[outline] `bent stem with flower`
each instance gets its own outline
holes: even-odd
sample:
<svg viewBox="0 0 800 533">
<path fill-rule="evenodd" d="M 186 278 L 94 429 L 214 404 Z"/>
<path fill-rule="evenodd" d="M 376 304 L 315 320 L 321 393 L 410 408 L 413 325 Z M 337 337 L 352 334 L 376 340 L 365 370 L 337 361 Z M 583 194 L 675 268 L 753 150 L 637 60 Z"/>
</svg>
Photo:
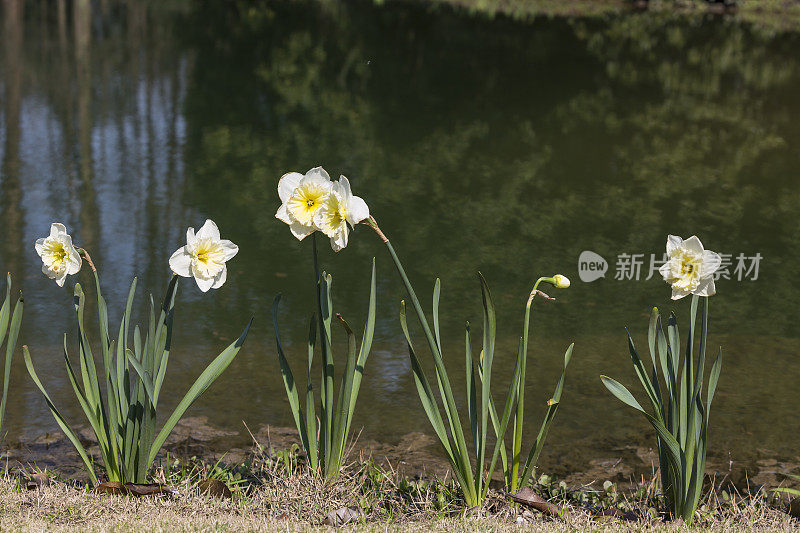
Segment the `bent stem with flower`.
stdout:
<svg viewBox="0 0 800 533">
<path fill-rule="evenodd" d="M 625 386 L 608 376 L 601 376 L 602 382 L 611 393 L 625 404 L 641 412 L 656 430 L 662 490 L 667 500 L 672 517 L 691 524 L 700 499 L 705 471 L 710 409 L 721 371 L 722 353 L 720 348 L 711 368 L 704 401 L 702 391 L 705 372 L 709 297 L 715 293 L 713 275 L 720 264 L 720 255 L 704 249 L 698 238 L 694 236 L 686 240 L 670 235 L 667 241 L 668 262 L 661 268 L 662 277 L 673 287 L 672 299 L 679 299 L 691 294 L 690 325 L 684 356 L 680 355 L 680 338 L 675 314 L 670 312 L 666 335 L 663 329 L 661 316 L 657 308 L 652 310 L 648 335 L 648 344 L 653 368 L 649 373 L 641 360 L 628 331 L 628 348 L 635 372 L 644 389 L 652 408 L 652 413 L 645 410 Z M 700 297 L 702 301 L 699 337 L 696 356 L 695 347 L 697 314 Z"/>
<path fill-rule="evenodd" d="M 272 310 L 279 365 L 293 417 L 312 472 L 332 482 L 339 476 L 347 448 L 349 433 L 366 362 L 370 353 L 374 333 L 376 304 L 376 275 L 374 258 L 372 264 L 367 318 L 360 346 L 358 346 L 354 332 L 341 315 L 335 315 L 347 334 L 347 353 L 344 372 L 336 394 L 334 382 L 335 359 L 332 349 L 333 302 L 331 292 L 332 276 L 320 270 L 315 232 L 320 231 L 330 238 L 332 248 L 338 252 L 347 246 L 349 233 L 353 226 L 369 215 L 368 208 L 362 199 L 352 194 L 349 182 L 344 176 L 332 183 L 323 168 L 317 167 L 302 175 L 295 172 L 283 175 L 278 186 L 278 193 L 282 203 L 275 217 L 288 224 L 293 235 L 300 241 L 312 234 L 312 255 L 316 310 L 310 317 L 307 345 L 307 377 L 303 407 L 291 366 L 286 357 L 278 326 L 278 312 L 281 295 L 275 297 Z M 318 337 L 322 362 L 322 374 L 320 384 L 320 417 L 318 422 L 312 375 L 312 368 Z"/>
<path fill-rule="evenodd" d="M 529 330 L 531 319 L 532 306 L 537 295 L 541 295 L 548 299 L 547 295 L 538 290 L 540 283 L 548 283 L 559 289 L 567 289 L 570 285 L 569 279 L 559 273 L 552 277 L 541 277 L 536 281 L 528 299 L 526 306 L 522 340 L 523 344 L 521 366 L 521 370 L 517 384 L 518 396 L 517 410 L 513 418 L 512 458 L 510 470 L 505 458 L 503 462 L 507 491 L 513 493 L 530 483 L 533 477 L 538 458 L 543 448 L 545 438 L 556 415 L 559 405 L 565 379 L 566 370 L 570 360 L 573 344 L 570 345 L 565 354 L 563 370 L 552 397 L 547 401 L 547 411 L 543 420 L 538 434 L 530 450 L 523 467 L 521 479 L 519 476 L 522 433 L 524 422 L 524 396 L 526 376 Z"/>
<path fill-rule="evenodd" d="M 390 241 L 381 230 L 374 218 L 370 217 L 363 222 L 371 227 L 386 246 L 407 291 L 434 360 L 437 384 L 447 422 L 441 417 L 439 403 L 434 394 L 416 353 L 407 324 L 405 302 L 401 302 L 400 320 L 408 345 L 416 386 L 424 409 L 444 449 L 468 505 L 475 506 L 482 504 L 485 499 L 491 477 L 499 456 L 502 462 L 508 490 L 513 491 L 529 481 L 560 401 L 567 366 L 571 357 L 573 345 L 568 346 L 564 356 L 564 368 L 539 432 L 525 463 L 522 478 L 519 477 L 521 443 L 524 414 L 524 390 L 531 305 L 536 294 L 543 294 L 538 289 L 540 283 L 547 282 L 558 288 L 569 287 L 569 281 L 563 274 L 537 280 L 527 302 L 523 335 L 520 339 L 514 372 L 501 416 L 497 412 L 491 392 L 491 374 L 494 351 L 496 328 L 495 307 L 486 281 L 479 272 L 483 305 L 483 323 L 482 348 L 476 364 L 472 353 L 469 323 L 466 328 L 466 342 L 467 406 L 476 465 L 473 469 L 463 429 L 444 362 L 439 331 L 439 308 L 440 280 L 435 281 L 433 296 L 433 325 L 432 329 L 401 263 Z M 514 434 L 511 463 L 508 460 L 504 440 L 515 403 L 517 408 L 514 418 Z M 497 440 L 487 467 L 487 439 L 489 418 Z M 478 396 L 475 376 L 476 370 L 482 393 Z"/>
<path fill-rule="evenodd" d="M 157 319 L 151 296 L 149 322 L 143 332 L 135 325 L 131 344 L 130 320 L 137 279 L 132 282 L 116 338 L 111 338 L 106 304 L 101 292 L 98 273 L 87 251 L 73 246 L 76 254 L 80 252 L 92 268 L 96 291 L 104 376 L 104 388 L 101 384 L 84 320 L 85 294 L 79 282 L 74 287 L 74 303 L 78 325 L 78 350 L 79 374 L 74 371 L 68 352 L 66 333 L 64 337 L 64 358 L 68 377 L 79 403 L 97 438 L 102 462 L 110 481 L 143 483 L 152 464 L 169 434 L 192 403 L 217 379 L 238 353 L 249 331 L 249 323 L 240 336 L 216 357 L 199 376 L 157 433 L 157 411 L 171 351 L 172 331 L 178 275 L 171 278 Z M 65 418 L 54 404 L 37 375 L 27 346 L 22 346 L 27 371 L 43 395 L 54 418 L 78 452 L 94 485 L 100 484 L 92 460 Z M 224 280 L 219 271 L 211 278 L 211 285 L 220 286 Z M 64 277 L 53 278 L 62 286 Z M 59 234 L 60 242 L 72 242 Z M 50 258 L 42 255 L 46 267 Z M 53 268 L 59 276 L 64 272 Z M 37 252 L 41 249 L 37 240 Z"/>
</svg>

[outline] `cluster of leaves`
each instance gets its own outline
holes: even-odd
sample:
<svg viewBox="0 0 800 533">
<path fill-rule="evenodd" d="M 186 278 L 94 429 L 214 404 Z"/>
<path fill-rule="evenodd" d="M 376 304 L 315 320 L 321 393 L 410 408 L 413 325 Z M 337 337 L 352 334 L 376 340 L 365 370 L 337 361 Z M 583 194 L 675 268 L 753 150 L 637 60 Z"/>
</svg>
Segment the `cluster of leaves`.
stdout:
<svg viewBox="0 0 800 533">
<path fill-rule="evenodd" d="M 337 395 L 334 387 L 335 371 L 335 360 L 332 341 L 333 301 L 331 293 L 332 277 L 325 272 L 319 273 L 316 240 L 316 235 L 312 235 L 315 275 L 316 311 L 310 317 L 307 350 L 307 376 L 304 401 L 302 405 L 294 374 L 285 355 L 278 327 L 278 306 L 281 296 L 276 296 L 272 310 L 279 364 L 292 415 L 312 471 L 322 475 L 328 480 L 334 480 L 339 475 L 347 449 L 350 429 L 366 362 L 370 352 L 375 328 L 376 306 L 376 275 L 374 258 L 372 265 L 368 314 L 360 347 L 358 346 L 353 330 L 341 315 L 337 316 L 347 335 L 347 353 L 346 364 Z M 320 382 L 320 419 L 316 416 L 317 404 L 314 394 L 312 367 L 317 341 L 317 332 L 319 332 L 322 361 L 322 374 Z"/>
<path fill-rule="evenodd" d="M 79 374 L 74 371 L 67 346 L 67 334 L 64 335 L 64 358 L 67 374 L 78 401 L 98 441 L 105 474 L 110 482 L 144 483 L 153 461 L 172 430 L 192 403 L 220 376 L 237 355 L 249 331 L 249 323 L 239 338 L 222 351 L 202 372 L 157 432 L 157 409 L 166 374 L 171 347 L 175 300 L 178 277 L 172 276 L 158 315 L 151 296 L 148 324 L 143 337 L 138 324 L 133 329 L 133 343 L 129 334 L 136 279 L 132 282 L 116 339 L 111 338 L 106 304 L 101 292 L 98 273 L 94 270 L 102 353 L 103 379 L 99 377 L 84 320 L 85 294 L 79 283 L 74 286 L 74 305 L 77 317 Z M 75 432 L 48 395 L 35 370 L 29 351 L 26 345 L 23 349 L 26 366 L 32 379 L 43 395 L 54 418 L 78 452 L 93 484 L 97 486 L 100 482 L 92 460 Z"/>
<path fill-rule="evenodd" d="M 702 313 L 699 334 L 696 334 L 697 310 L 700 296 L 692 296 L 689 333 L 684 354 L 682 358 L 676 315 L 670 314 L 666 335 L 663 330 L 659 311 L 654 308 L 651 316 L 648 339 L 652 368 L 650 372 L 646 370 L 629 334 L 628 337 L 629 350 L 634 369 L 651 403 L 652 413 L 645 411 L 628 389 L 612 378 L 601 376 L 603 383 L 618 399 L 642 413 L 656 430 L 662 487 L 668 499 L 672 516 L 691 524 L 700 501 L 705 475 L 709 416 L 722 366 L 721 347 L 713 362 L 707 384 L 705 403 L 702 397 L 705 369 L 709 297 L 703 297 Z M 700 337 L 695 356 L 695 337 Z"/>
</svg>

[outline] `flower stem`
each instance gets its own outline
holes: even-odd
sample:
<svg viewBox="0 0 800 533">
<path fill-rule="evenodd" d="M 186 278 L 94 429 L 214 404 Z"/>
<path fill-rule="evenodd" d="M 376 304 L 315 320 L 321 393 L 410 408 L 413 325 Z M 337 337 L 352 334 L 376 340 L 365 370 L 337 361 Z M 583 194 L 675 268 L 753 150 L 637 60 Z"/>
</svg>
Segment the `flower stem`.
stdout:
<svg viewBox="0 0 800 533">
<path fill-rule="evenodd" d="M 450 420 L 450 425 L 454 443 L 456 459 L 460 464 L 458 466 L 466 481 L 466 486 L 462 486 L 465 498 L 470 506 L 477 506 L 481 497 L 476 487 L 475 481 L 470 463 L 463 430 L 461 424 L 451 418 L 458 413 L 449 379 L 444 364 L 441 352 L 414 290 L 396 253 L 390 241 L 380 229 L 373 216 L 361 222 L 371 227 L 386 246 L 406 289 L 423 331 L 434 360 L 438 379 L 441 389 L 444 406 Z"/>
<path fill-rule="evenodd" d="M 538 286 L 545 278 L 540 277 L 535 283 L 526 304 L 526 308 L 523 329 L 523 342 L 521 366 L 521 370 L 518 385 L 518 390 L 517 411 L 514 418 L 514 423 L 512 447 L 512 463 L 510 485 L 510 493 L 516 493 L 518 486 L 518 482 L 522 436 L 522 429 L 524 417 L 524 397 L 530 322 L 530 318 L 533 301 L 538 293 Z"/>
<path fill-rule="evenodd" d="M 87 250 L 83 249 L 85 248 L 76 247 L 79 253 L 83 255 L 85 259 L 93 271 L 93 272 L 97 273 L 97 270 Z"/>
</svg>

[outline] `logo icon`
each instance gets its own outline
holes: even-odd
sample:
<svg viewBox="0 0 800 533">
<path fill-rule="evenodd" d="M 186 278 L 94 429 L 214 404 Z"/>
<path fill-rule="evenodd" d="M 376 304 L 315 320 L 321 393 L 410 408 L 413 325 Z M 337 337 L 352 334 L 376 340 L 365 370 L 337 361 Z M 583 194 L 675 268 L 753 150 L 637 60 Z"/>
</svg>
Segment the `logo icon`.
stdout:
<svg viewBox="0 0 800 533">
<path fill-rule="evenodd" d="M 586 250 L 586 251 L 581 252 L 578 262 L 578 270 L 580 279 L 584 282 L 592 282 L 604 276 L 608 269 L 608 262 L 601 256 L 594 252 Z"/>
</svg>

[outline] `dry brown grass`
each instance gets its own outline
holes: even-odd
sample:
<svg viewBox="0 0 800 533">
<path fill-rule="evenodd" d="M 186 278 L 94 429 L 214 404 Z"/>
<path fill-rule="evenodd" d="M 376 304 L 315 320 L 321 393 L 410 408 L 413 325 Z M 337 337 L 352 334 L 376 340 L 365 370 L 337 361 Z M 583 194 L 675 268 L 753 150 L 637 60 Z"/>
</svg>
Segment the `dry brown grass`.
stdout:
<svg viewBox="0 0 800 533">
<path fill-rule="evenodd" d="M 548 518 L 530 515 L 523 525 L 516 524 L 518 512 L 496 494 L 481 513 L 458 508 L 458 498 L 450 497 L 443 509 L 437 498 L 444 486 L 435 483 L 412 485 L 370 465 L 351 465 L 337 483 L 329 485 L 304 473 L 302 468 L 287 468 L 283 462 L 255 462 L 247 466 L 255 474 L 233 499 L 218 499 L 200 494 L 194 488 L 196 479 L 210 473 L 201 469 L 193 476 L 156 475 L 178 489 L 178 496 L 137 498 L 105 495 L 67 483 L 53 481 L 49 487 L 27 491 L 17 478 L 6 477 L 0 481 L 0 531 L 280 531 L 291 532 L 332 530 L 319 524 L 328 512 L 344 506 L 359 506 L 365 510 L 365 521 L 346 526 L 347 531 L 362 532 L 404 531 L 465 532 L 481 531 L 502 533 L 522 531 L 547 532 L 590 531 L 620 532 L 633 531 L 677 532 L 691 530 L 683 525 L 654 519 L 638 522 L 596 522 L 587 509 L 567 503 L 565 518 Z M 766 505 L 764 499 L 742 499 L 735 505 L 725 504 L 701 516 L 692 531 L 800 531 L 798 523 L 787 515 Z M 624 506 L 646 516 L 644 505 L 628 499 Z"/>
</svg>

